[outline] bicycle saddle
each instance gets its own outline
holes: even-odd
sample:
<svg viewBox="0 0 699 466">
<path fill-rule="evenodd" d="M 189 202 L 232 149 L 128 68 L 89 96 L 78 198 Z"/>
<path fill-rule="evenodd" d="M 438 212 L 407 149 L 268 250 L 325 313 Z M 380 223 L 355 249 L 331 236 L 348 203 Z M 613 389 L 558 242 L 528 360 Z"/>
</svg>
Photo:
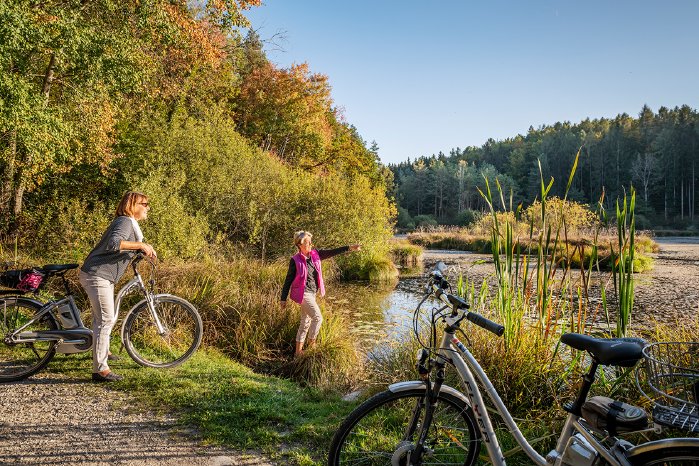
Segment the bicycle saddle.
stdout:
<svg viewBox="0 0 699 466">
<path fill-rule="evenodd" d="M 596 338 L 585 335 L 573 333 L 567 333 L 561 336 L 561 342 L 573 348 L 589 352 L 592 356 L 599 364 L 625 367 L 632 367 L 643 357 L 642 348 L 647 344 L 643 339 L 637 338 L 614 338 L 610 339 Z"/>
<path fill-rule="evenodd" d="M 42 267 L 43 270 L 49 272 L 56 272 L 74 269 L 78 267 L 78 264 L 47 264 Z"/>
</svg>

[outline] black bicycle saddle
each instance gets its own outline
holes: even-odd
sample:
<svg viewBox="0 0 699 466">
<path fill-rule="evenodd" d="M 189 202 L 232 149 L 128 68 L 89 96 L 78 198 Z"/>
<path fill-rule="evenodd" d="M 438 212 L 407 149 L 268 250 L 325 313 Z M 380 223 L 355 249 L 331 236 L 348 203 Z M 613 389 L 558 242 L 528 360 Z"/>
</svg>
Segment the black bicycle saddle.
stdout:
<svg viewBox="0 0 699 466">
<path fill-rule="evenodd" d="M 74 269 L 78 267 L 80 265 L 78 264 L 48 264 L 43 266 L 42 267 L 43 270 L 49 272 L 57 272 Z"/>
<path fill-rule="evenodd" d="M 561 342 L 575 349 L 587 351 L 599 364 L 626 367 L 632 367 L 643 357 L 642 350 L 647 343 L 642 339 L 638 338 L 613 338 L 609 339 L 597 338 L 585 335 L 573 333 L 567 333 L 561 336 Z"/>
</svg>

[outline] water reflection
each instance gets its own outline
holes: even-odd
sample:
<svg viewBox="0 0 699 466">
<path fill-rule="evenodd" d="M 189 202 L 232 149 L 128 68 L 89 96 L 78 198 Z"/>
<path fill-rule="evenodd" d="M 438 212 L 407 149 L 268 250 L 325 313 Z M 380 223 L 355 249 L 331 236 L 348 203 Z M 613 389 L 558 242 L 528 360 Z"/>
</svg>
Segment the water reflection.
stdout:
<svg viewBox="0 0 699 466">
<path fill-rule="evenodd" d="M 401 282 L 401 286 L 379 286 L 355 284 L 335 284 L 326 298 L 326 306 L 333 312 L 338 312 L 349 318 L 353 335 L 362 340 L 370 347 L 378 341 L 399 341 L 409 335 L 412 324 L 413 312 L 421 297 L 413 292 L 405 289 Z"/>
</svg>

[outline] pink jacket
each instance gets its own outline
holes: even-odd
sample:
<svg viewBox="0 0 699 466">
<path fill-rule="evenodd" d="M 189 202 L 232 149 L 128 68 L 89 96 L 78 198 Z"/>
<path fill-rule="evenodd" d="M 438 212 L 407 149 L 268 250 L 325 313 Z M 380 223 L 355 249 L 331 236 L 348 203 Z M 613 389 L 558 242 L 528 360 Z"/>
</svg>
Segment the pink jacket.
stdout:
<svg viewBox="0 0 699 466">
<path fill-rule="evenodd" d="M 290 292 L 290 296 L 292 300 L 300 304 L 303 300 L 303 296 L 308 273 L 307 269 L 306 258 L 300 252 L 292 257 L 295 263 L 296 269 L 296 275 L 294 280 L 291 285 Z M 317 272 L 318 282 L 318 290 L 321 296 L 324 296 L 325 292 L 324 284 L 321 267 L 321 260 L 317 251 L 315 249 L 310 251 L 310 258 Z"/>
</svg>

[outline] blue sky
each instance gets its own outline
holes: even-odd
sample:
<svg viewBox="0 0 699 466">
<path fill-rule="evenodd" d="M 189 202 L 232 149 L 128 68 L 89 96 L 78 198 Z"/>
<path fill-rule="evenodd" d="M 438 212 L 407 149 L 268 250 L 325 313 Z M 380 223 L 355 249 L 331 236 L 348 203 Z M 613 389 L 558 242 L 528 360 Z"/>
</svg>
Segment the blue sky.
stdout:
<svg viewBox="0 0 699 466">
<path fill-rule="evenodd" d="M 377 141 L 382 162 L 393 163 L 458 147 L 481 146 L 488 138 L 501 139 L 526 133 L 529 127 L 564 121 L 577 122 L 585 118 L 611 117 L 624 112 L 636 116 L 645 103 L 655 111 L 661 106 L 671 107 L 686 104 L 699 109 L 699 1 L 592 0 L 580 1 L 398 1 L 264 0 L 263 6 L 248 11 L 246 16 L 264 40 L 282 31 L 286 40 L 277 41 L 282 50 L 267 46 L 268 57 L 281 67 L 306 61 L 312 71 L 328 75 L 334 101 L 367 142 Z"/>
</svg>

